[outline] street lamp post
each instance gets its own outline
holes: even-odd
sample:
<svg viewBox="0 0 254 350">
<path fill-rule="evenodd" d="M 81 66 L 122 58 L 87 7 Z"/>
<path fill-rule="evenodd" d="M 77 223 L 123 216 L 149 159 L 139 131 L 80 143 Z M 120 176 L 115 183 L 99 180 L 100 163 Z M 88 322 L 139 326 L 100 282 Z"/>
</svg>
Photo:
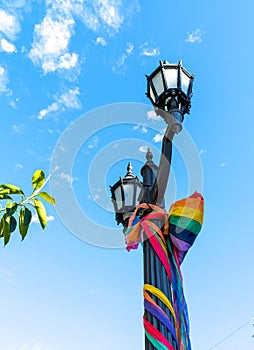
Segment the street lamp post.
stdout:
<svg viewBox="0 0 254 350">
<path fill-rule="evenodd" d="M 181 61 L 177 64 L 170 64 L 166 61 L 160 61 L 160 65 L 156 69 L 149 77 L 147 74 L 147 96 L 153 104 L 156 114 L 161 116 L 167 122 L 167 127 L 162 144 L 162 149 L 159 167 L 154 164 L 152 154 L 148 148 L 146 164 L 141 168 L 141 174 L 143 179 L 142 186 L 137 177 L 128 171 L 125 178 L 119 180 L 111 189 L 117 224 L 122 223 L 125 231 L 128 225 L 128 221 L 138 202 L 148 204 L 147 209 L 142 209 L 139 213 L 139 218 L 144 217 L 149 211 L 149 204 L 164 208 L 164 196 L 169 176 L 172 154 L 172 142 L 174 135 L 179 133 L 182 129 L 182 123 L 184 119 L 184 115 L 189 113 L 191 105 L 190 102 L 192 95 L 192 87 L 194 76 L 189 73 L 182 65 Z M 145 310 L 144 321 L 155 331 L 159 331 L 168 346 L 169 349 L 180 350 L 178 342 L 176 334 L 172 330 L 175 320 L 171 311 L 162 300 L 159 295 L 151 294 L 151 302 L 145 301 Z M 143 237 L 143 244 L 144 270 L 144 280 L 145 286 L 153 286 L 154 290 L 159 290 L 166 298 L 169 304 L 174 305 L 172 293 L 172 281 L 169 280 L 167 272 L 153 248 L 148 237 Z M 164 313 L 169 320 L 166 324 L 161 321 L 161 316 L 155 313 L 151 308 L 152 302 L 158 305 L 162 314 Z M 144 346 L 146 350 L 158 349 L 147 335 Z M 163 231 L 163 221 L 154 218 L 151 222 Z M 172 251 L 169 240 L 167 241 L 167 255 Z M 126 205 L 130 198 L 132 199 L 131 205 Z M 187 343 L 185 348 L 181 350 L 186 350 L 190 348 Z M 169 264 L 172 264 L 172 259 L 169 257 Z"/>
</svg>

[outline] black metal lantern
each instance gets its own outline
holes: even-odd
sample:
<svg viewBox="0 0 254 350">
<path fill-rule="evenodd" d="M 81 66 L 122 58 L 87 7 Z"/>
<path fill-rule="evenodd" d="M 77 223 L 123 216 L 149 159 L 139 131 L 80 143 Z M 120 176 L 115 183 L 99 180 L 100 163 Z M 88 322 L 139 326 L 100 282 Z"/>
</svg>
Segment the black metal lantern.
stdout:
<svg viewBox="0 0 254 350">
<path fill-rule="evenodd" d="M 160 61 L 160 65 L 149 77 L 147 74 L 147 96 L 151 101 L 155 108 L 157 114 L 161 115 L 171 127 L 171 128 L 174 133 L 178 133 L 182 128 L 181 122 L 182 124 L 185 113 L 189 114 L 191 106 L 192 88 L 194 77 L 194 75 L 190 74 L 182 65 L 182 61 L 177 64 L 170 64 L 166 61 Z"/>
<path fill-rule="evenodd" d="M 141 190 L 142 190 L 142 185 L 139 180 L 137 176 L 132 173 L 132 164 L 128 162 L 127 173 L 123 179 L 121 176 L 118 182 L 112 186 L 110 186 L 114 208 L 116 214 L 115 217 L 117 224 L 122 223 L 125 228 L 128 223 L 128 219 L 135 208 L 138 202 Z"/>
</svg>

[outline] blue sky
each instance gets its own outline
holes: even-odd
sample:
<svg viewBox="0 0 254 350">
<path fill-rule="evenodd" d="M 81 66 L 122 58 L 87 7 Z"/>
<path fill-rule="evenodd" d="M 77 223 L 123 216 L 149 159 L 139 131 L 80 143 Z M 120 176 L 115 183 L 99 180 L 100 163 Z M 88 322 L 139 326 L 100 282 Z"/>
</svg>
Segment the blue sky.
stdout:
<svg viewBox="0 0 254 350">
<path fill-rule="evenodd" d="M 160 59 L 176 63 L 182 58 L 185 67 L 195 75 L 191 114 L 185 118 L 184 131 L 175 138 L 172 172 L 166 198 L 167 208 L 174 200 L 187 196 L 195 186 L 202 191 L 206 201 L 204 228 L 183 265 L 185 292 L 189 308 L 193 349 L 208 350 L 243 324 L 248 323 L 234 335 L 214 349 L 220 350 L 252 350 L 253 346 L 251 319 L 254 315 L 253 302 L 253 251 L 254 241 L 252 229 L 253 163 L 253 75 L 252 64 L 254 59 L 252 21 L 254 6 L 250 0 L 236 3 L 216 1 L 205 3 L 197 0 L 172 2 L 164 0 L 153 2 L 138 0 L 56 0 L 46 1 L 0 1 L 0 43 L 1 183 L 13 183 L 22 187 L 28 194 L 31 190 L 31 176 L 35 169 L 43 169 L 46 174 L 52 173 L 51 189 L 57 200 L 56 209 L 48 207 L 49 223 L 44 233 L 34 221 L 25 241 L 21 243 L 18 233 L 13 234 L 9 245 L 1 249 L 0 280 L 1 291 L 0 336 L 0 350 L 10 350 L 129 349 L 137 350 L 143 347 L 142 308 L 142 249 L 128 253 L 123 247 L 122 230 L 115 225 L 109 194 L 109 186 L 126 173 L 127 162 L 131 159 L 137 176 L 145 159 L 145 149 L 150 146 L 158 164 L 164 121 L 155 119 L 145 95 L 146 85 L 145 74 L 150 74 L 157 66 Z"/>
</svg>

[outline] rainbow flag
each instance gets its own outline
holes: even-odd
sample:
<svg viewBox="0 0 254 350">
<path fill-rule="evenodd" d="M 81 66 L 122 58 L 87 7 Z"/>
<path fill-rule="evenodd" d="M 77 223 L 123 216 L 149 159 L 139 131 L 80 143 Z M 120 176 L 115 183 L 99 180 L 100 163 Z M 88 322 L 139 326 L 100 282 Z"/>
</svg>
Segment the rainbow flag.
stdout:
<svg viewBox="0 0 254 350">
<path fill-rule="evenodd" d="M 169 214 L 169 230 L 170 238 L 172 242 L 178 251 L 179 263 L 181 264 L 186 254 L 189 249 L 193 244 L 198 234 L 201 230 L 203 222 L 204 212 L 204 199 L 200 193 L 196 192 L 194 194 L 187 198 L 177 201 L 170 207 Z"/>
</svg>

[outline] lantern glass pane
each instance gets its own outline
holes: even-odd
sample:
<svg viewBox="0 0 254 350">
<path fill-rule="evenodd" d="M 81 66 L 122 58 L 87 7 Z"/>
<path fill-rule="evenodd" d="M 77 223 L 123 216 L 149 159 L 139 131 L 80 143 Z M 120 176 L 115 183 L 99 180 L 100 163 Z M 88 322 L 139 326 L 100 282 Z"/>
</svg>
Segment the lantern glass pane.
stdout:
<svg viewBox="0 0 254 350">
<path fill-rule="evenodd" d="M 160 96 L 164 91 L 164 87 L 162 75 L 160 70 L 152 79 L 154 86 L 158 96 Z"/>
<path fill-rule="evenodd" d="M 115 196 L 116 200 L 115 200 L 118 211 L 122 208 L 123 204 L 122 202 L 122 198 L 121 185 L 119 185 L 114 191 Z"/>
<path fill-rule="evenodd" d="M 190 79 L 182 70 L 181 79 L 181 87 L 183 92 L 187 95 L 188 89 L 190 83 Z"/>
<path fill-rule="evenodd" d="M 153 101 L 154 103 L 155 101 L 155 97 L 152 89 L 150 85 L 149 90 L 150 96 Z"/>
<path fill-rule="evenodd" d="M 135 184 L 132 182 L 130 183 L 122 185 L 124 186 L 125 203 L 125 206 L 133 207 L 135 206 L 134 199 L 134 188 Z"/>
<path fill-rule="evenodd" d="M 135 204 L 141 199 L 139 198 L 142 188 L 143 187 L 139 184 L 137 187 L 136 192 L 136 203 Z"/>
<path fill-rule="evenodd" d="M 169 89 L 172 88 L 177 88 L 178 75 L 178 71 L 177 67 L 175 68 L 166 69 L 164 70 L 165 74 L 165 77 L 167 82 L 167 86 Z"/>
</svg>

